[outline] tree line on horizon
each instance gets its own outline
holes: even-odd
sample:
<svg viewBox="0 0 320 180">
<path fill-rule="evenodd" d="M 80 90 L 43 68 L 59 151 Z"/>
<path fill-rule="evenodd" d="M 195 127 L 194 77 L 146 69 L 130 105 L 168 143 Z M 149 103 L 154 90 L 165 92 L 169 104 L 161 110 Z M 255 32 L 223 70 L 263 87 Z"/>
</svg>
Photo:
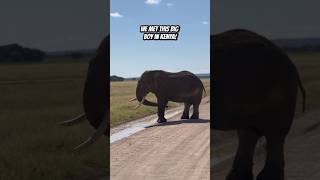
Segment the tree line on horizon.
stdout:
<svg viewBox="0 0 320 180">
<path fill-rule="evenodd" d="M 92 51 L 86 52 L 82 52 L 81 50 L 77 51 L 68 51 L 62 52 L 58 54 L 48 53 L 39 49 L 24 47 L 22 45 L 16 44 L 7 44 L 9 45 L 4 45 L 0 46 L 0 63 L 5 63 L 34 62 L 41 62 L 45 60 L 47 58 L 62 58 L 79 59 L 85 57 L 93 56 L 95 51 L 91 52 Z"/>
<path fill-rule="evenodd" d="M 290 46 L 279 46 L 287 52 L 320 52 L 320 45 L 311 45 L 305 44 L 307 45 L 297 46 L 298 47 Z"/>
<path fill-rule="evenodd" d="M 33 49 L 20 46 L 22 45 L 16 44 L 10 44 L 8 45 L 0 46 L 0 62 L 38 62 L 43 61 L 46 55 L 46 53 L 45 52 L 38 49 Z"/>
<path fill-rule="evenodd" d="M 43 61 L 48 57 L 59 58 L 63 57 L 64 58 L 68 58 L 77 59 L 89 56 L 91 56 L 92 52 L 88 53 L 89 52 L 74 51 L 66 52 L 59 55 L 53 55 L 49 54 L 44 51 L 37 49 L 30 48 L 24 47 L 18 44 L 8 44 L 10 45 L 6 45 L 0 46 L 0 63 L 5 62 L 39 62 Z M 282 47 L 281 48 L 288 52 L 320 52 L 320 44 L 305 44 L 297 46 L 283 45 L 284 44 L 278 46 Z M 110 78 L 111 81 L 122 81 L 125 79 L 124 78 L 116 76 Z"/>
</svg>

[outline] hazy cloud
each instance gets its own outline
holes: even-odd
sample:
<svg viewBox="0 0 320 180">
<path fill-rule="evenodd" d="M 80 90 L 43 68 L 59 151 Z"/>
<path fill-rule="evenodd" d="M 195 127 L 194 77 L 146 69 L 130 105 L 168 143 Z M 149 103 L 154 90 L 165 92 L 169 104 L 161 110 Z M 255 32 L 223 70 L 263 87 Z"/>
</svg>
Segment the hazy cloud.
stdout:
<svg viewBox="0 0 320 180">
<path fill-rule="evenodd" d="M 124 16 L 118 12 L 113 12 L 109 14 L 111 15 L 109 16 L 116 18 L 121 18 Z"/>
<path fill-rule="evenodd" d="M 145 3 L 149 5 L 157 5 L 162 1 L 160 0 L 146 0 Z"/>
<path fill-rule="evenodd" d="M 206 25 L 209 24 L 208 21 L 202 21 L 202 24 Z"/>
<path fill-rule="evenodd" d="M 165 4 L 169 7 L 171 7 L 175 5 L 172 3 L 169 3 Z"/>
</svg>

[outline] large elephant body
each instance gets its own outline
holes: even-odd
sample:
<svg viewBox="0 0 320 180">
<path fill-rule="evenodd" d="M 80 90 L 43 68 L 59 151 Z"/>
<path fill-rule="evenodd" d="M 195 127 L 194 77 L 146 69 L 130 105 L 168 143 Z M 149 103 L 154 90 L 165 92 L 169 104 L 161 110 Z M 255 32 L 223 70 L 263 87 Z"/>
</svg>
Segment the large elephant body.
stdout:
<svg viewBox="0 0 320 180">
<path fill-rule="evenodd" d="M 145 71 L 141 76 L 138 82 L 136 90 L 136 97 L 138 101 L 146 105 L 158 106 L 158 122 L 165 122 L 164 114 L 165 108 L 169 100 L 170 101 L 184 103 L 185 107 L 182 119 L 189 119 L 189 109 L 192 104 L 194 111 L 191 117 L 193 119 L 199 119 L 199 106 L 202 98 L 202 94 L 204 87 L 201 81 L 197 76 L 192 73 L 187 71 L 183 71 L 175 73 L 167 72 L 160 70 L 155 70 L 153 71 Z M 157 98 L 157 103 L 152 103 L 145 99 L 145 97 L 149 92 L 154 93 Z"/>
<path fill-rule="evenodd" d="M 258 180 L 283 180 L 284 176 L 284 156 L 283 145 L 292 123 L 294 117 L 298 87 L 302 90 L 304 98 L 305 92 L 301 83 L 297 69 L 286 54 L 269 40 L 255 33 L 245 30 L 232 30 L 226 32 L 211 36 L 211 51 L 213 67 L 212 71 L 213 75 L 213 120 L 211 126 L 213 129 L 224 130 L 230 130 L 234 129 L 238 130 L 239 144 L 235 160 L 232 169 L 227 178 L 229 180 L 252 180 L 252 160 L 256 143 L 259 138 L 265 136 L 267 143 L 267 158 L 265 168 L 259 173 Z"/>
</svg>

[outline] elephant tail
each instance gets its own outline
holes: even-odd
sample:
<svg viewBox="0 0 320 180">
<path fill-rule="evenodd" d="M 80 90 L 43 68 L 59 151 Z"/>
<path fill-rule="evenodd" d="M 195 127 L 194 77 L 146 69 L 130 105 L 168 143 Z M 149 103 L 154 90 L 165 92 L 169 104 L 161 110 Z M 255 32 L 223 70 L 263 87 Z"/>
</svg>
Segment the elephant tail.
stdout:
<svg viewBox="0 0 320 180">
<path fill-rule="evenodd" d="M 202 82 L 201 81 L 202 88 L 204 92 L 204 96 L 203 96 L 204 98 L 207 94 L 204 86 Z"/>
<path fill-rule="evenodd" d="M 300 75 L 297 75 L 298 83 L 298 85 L 301 91 L 302 95 L 302 102 L 303 100 L 302 105 L 302 112 L 305 112 L 306 106 L 306 92 L 301 80 L 299 76 Z"/>
</svg>

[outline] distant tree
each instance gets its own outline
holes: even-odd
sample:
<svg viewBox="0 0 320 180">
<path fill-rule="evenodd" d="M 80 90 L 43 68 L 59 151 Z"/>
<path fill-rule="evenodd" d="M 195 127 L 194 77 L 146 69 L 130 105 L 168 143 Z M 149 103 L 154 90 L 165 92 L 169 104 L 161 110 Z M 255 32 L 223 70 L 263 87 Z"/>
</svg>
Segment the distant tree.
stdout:
<svg viewBox="0 0 320 180">
<path fill-rule="evenodd" d="M 110 76 L 110 81 L 124 81 L 124 78 L 122 77 L 117 76 L 113 75 L 114 76 Z"/>
<path fill-rule="evenodd" d="M 36 49 L 32 49 L 23 47 L 17 44 L 8 44 L 10 45 L 0 46 L 0 62 L 36 62 L 43 61 L 46 55 L 46 53 L 40 50 Z"/>
</svg>

